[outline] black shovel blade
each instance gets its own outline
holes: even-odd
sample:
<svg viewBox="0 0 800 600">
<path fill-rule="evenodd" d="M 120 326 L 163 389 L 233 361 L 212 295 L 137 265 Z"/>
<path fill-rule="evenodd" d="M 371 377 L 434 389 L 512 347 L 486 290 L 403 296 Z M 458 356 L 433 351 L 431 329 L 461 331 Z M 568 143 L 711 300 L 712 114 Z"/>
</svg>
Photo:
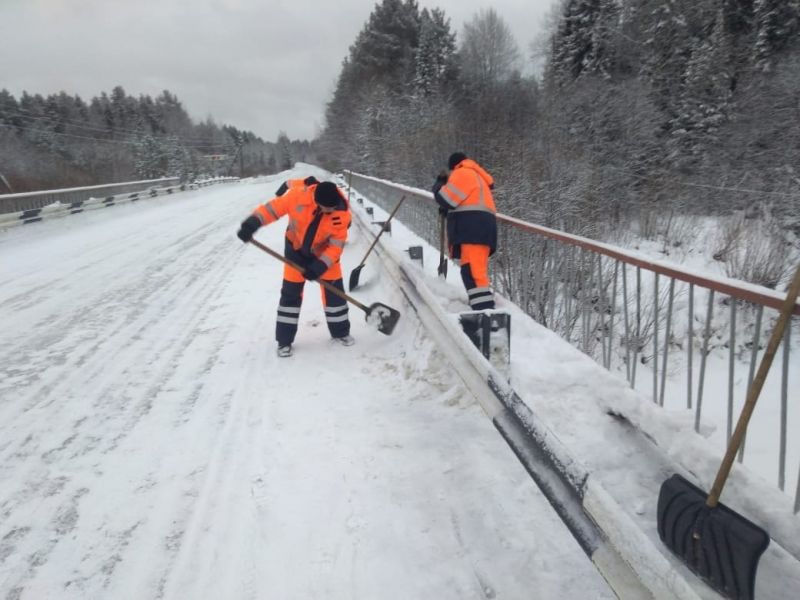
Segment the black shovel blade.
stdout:
<svg viewBox="0 0 800 600">
<path fill-rule="evenodd" d="M 662 484 L 658 500 L 657 519 L 659 536 L 666 546 L 694 572 L 718 592 L 729 598 L 747 600 L 754 599 L 755 580 L 759 559 L 769 544 L 770 538 L 766 531 L 721 503 L 712 509 L 705 505 L 708 494 L 678 474 L 674 475 Z"/>
<path fill-rule="evenodd" d="M 375 325 L 380 332 L 386 335 L 391 335 L 401 315 L 398 311 L 382 303 L 372 303 L 369 307 L 366 313 L 366 320 L 371 324 Z"/>
<path fill-rule="evenodd" d="M 438 266 L 437 273 L 440 276 L 445 279 L 447 278 L 447 274 L 448 262 L 446 258 L 441 258 Z"/>
<path fill-rule="evenodd" d="M 349 284 L 348 288 L 350 292 L 351 291 L 357 288 L 359 284 L 359 280 L 361 269 L 362 271 L 364 264 L 358 266 L 351 272 L 349 280 Z"/>
</svg>

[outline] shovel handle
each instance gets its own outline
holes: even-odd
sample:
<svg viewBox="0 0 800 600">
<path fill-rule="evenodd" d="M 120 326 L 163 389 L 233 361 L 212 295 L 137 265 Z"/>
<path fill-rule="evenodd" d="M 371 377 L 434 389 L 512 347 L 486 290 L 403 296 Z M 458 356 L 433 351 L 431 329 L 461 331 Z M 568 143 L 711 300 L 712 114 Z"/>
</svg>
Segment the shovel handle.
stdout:
<svg viewBox="0 0 800 600">
<path fill-rule="evenodd" d="M 326 281 L 318 278 L 318 283 L 335 295 L 351 303 L 361 309 L 368 314 L 370 313 L 370 308 L 345 293 Z M 293 268 L 301 273 L 305 272 L 304 268 L 256 240 L 251 238 L 248 242 Z"/>
<path fill-rule="evenodd" d="M 445 235 L 446 231 L 446 217 L 440 214 L 440 259 L 437 274 L 446 276 L 446 272 L 447 266 L 445 254 L 446 239 Z"/>
<path fill-rule="evenodd" d="M 712 508 L 716 506 L 733 464 L 736 453 L 737 454 L 760 393 L 795 306 L 796 300 L 800 291 L 800 264 L 798 264 L 796 272 L 787 292 L 787 296 L 781 307 L 779 316 L 752 384 L 747 394 L 746 400 L 719 470 L 706 502 L 706 506 Z"/>
<path fill-rule="evenodd" d="M 358 267 L 360 267 L 364 265 L 369 255 L 377 243 L 384 231 L 386 231 L 386 226 L 392 219 L 395 215 L 399 209 L 405 198 L 405 195 L 403 195 L 400 200 L 392 211 L 388 218 L 384 223 L 380 231 L 375 238 L 364 256 Z"/>
</svg>

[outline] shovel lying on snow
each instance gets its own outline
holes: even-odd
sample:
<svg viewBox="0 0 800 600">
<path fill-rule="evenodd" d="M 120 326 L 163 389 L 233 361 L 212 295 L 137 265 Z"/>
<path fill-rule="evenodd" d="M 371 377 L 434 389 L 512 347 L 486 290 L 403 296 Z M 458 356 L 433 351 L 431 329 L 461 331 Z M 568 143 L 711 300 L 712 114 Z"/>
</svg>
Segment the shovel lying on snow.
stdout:
<svg viewBox="0 0 800 600">
<path fill-rule="evenodd" d="M 389 223 L 397 212 L 406 197 L 402 196 L 400 200 L 392 211 L 387 220 L 384 222 L 380 231 L 375 238 L 363 258 L 360 264 L 352 271 L 350 275 L 348 288 L 351 292 L 358 286 L 360 273 L 361 270 L 364 266 L 367 258 L 377 243 L 384 231 L 386 231 L 389 227 Z"/>
<path fill-rule="evenodd" d="M 800 286 L 800 264 L 797 269 L 755 377 L 747 395 L 746 401 L 709 495 L 676 473 L 662 484 L 658 500 L 657 519 L 660 538 L 690 569 L 720 593 L 730 598 L 748 600 L 754 597 L 755 582 L 758 563 L 770 540 L 767 532 L 734 511 L 718 502 L 776 352 L 794 309 Z"/>
<path fill-rule="evenodd" d="M 377 327 L 378 331 L 387 335 L 391 335 L 401 315 L 398 311 L 384 304 L 377 302 L 367 306 L 353 298 L 329 283 L 319 278 L 318 283 L 330 292 L 351 303 L 361 309 L 366 313 L 366 320 Z M 302 273 L 305 271 L 302 267 L 254 239 L 250 239 L 250 243 Z"/>
</svg>

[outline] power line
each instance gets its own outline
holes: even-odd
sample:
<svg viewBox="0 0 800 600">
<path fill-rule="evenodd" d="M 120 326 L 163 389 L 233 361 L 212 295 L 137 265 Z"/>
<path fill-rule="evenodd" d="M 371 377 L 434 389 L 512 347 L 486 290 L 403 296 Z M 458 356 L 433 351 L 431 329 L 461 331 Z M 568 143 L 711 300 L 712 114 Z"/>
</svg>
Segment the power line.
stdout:
<svg viewBox="0 0 800 600">
<path fill-rule="evenodd" d="M 667 178 L 663 181 L 677 185 L 687 187 L 692 187 L 708 189 L 712 189 L 718 191 L 746 193 L 756 194 L 773 195 L 792 198 L 796 198 L 800 196 L 800 192 L 796 193 L 792 193 L 750 189 L 744 188 L 714 185 L 689 182 L 680 180 Z M 603 167 L 614 170 L 629 176 L 644 180 L 649 179 L 648 177 L 631 172 L 617 167 L 609 166 Z"/>
</svg>

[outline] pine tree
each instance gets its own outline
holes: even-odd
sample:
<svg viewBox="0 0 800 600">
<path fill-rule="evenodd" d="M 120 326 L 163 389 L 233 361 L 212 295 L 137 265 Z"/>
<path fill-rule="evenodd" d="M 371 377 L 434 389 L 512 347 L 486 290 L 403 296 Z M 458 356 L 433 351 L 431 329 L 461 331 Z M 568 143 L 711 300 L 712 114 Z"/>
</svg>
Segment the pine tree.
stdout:
<svg viewBox="0 0 800 600">
<path fill-rule="evenodd" d="M 287 170 L 292 168 L 294 164 L 291 148 L 290 140 L 285 132 L 281 131 L 276 142 L 277 146 L 276 150 L 277 154 L 277 166 L 279 170 Z"/>
<path fill-rule="evenodd" d="M 21 122 L 19 115 L 19 104 L 14 96 L 6 89 L 0 89 L 0 124 L 11 125 L 18 126 Z"/>
<path fill-rule="evenodd" d="M 182 183 L 189 180 L 193 170 L 193 166 L 191 156 L 187 149 L 183 146 L 176 135 L 167 136 L 165 153 L 166 155 L 166 168 L 165 175 L 169 177 L 178 177 Z"/>
<path fill-rule="evenodd" d="M 424 8 L 420 16 L 419 44 L 415 56 L 415 72 L 414 85 L 417 93 L 424 97 L 430 96 L 439 92 L 445 84 L 454 80 L 456 73 L 455 59 L 456 55 L 456 46 L 455 35 L 450 29 L 449 21 L 440 9 L 434 9 L 430 12 Z"/>
<path fill-rule="evenodd" d="M 564 5 L 558 31 L 553 41 L 553 73 L 561 84 L 578 79 L 583 75 L 598 75 L 608 78 L 614 73 L 616 65 L 614 34 L 619 26 L 620 9 L 614 0 L 567 0 Z"/>
<path fill-rule="evenodd" d="M 365 27 L 359 34 L 354 45 L 350 48 L 350 62 L 353 66 L 356 79 L 362 84 L 372 84 L 383 83 L 396 92 L 402 91 L 412 80 L 415 72 L 414 58 L 419 39 L 420 17 L 416 0 L 385 0 L 376 5 Z"/>
<path fill-rule="evenodd" d="M 135 161 L 134 166 L 136 174 L 143 179 L 156 179 L 164 176 L 166 171 L 166 156 L 159 142 L 153 135 L 147 134 L 142 134 L 138 138 L 134 153 Z"/>
<path fill-rule="evenodd" d="M 677 141 L 679 147 L 674 157 L 679 161 L 693 161 L 711 144 L 716 140 L 716 134 L 727 119 L 732 95 L 732 83 L 734 79 L 733 42 L 727 26 L 725 11 L 720 7 L 713 23 L 711 34 L 694 48 L 686 66 L 683 85 L 677 105 L 678 113 L 671 123 L 673 139 Z"/>
</svg>

